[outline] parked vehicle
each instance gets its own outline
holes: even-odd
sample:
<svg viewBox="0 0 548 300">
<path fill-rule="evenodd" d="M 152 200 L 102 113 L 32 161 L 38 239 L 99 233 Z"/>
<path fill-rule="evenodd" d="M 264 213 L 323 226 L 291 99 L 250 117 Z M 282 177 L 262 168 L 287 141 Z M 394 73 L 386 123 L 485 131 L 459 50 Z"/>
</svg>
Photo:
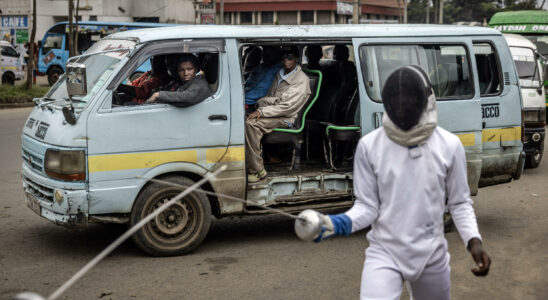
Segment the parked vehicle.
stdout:
<svg viewBox="0 0 548 300">
<path fill-rule="evenodd" d="M 41 46 L 38 56 L 38 75 L 47 75 L 49 84 L 52 86 L 65 71 L 65 66 L 69 57 L 69 44 L 68 40 L 69 22 L 65 21 L 56 24 L 46 31 L 42 40 Z M 80 55 L 96 42 L 109 34 L 130 30 L 148 28 L 173 26 L 175 24 L 147 23 L 107 22 L 98 21 L 80 21 L 78 24 L 78 35 L 77 50 Z M 141 69 L 135 71 L 141 73 Z"/>
<path fill-rule="evenodd" d="M 488 26 L 496 29 L 504 33 L 510 33 L 522 35 L 536 45 L 538 53 L 542 56 L 542 60 L 544 64 L 548 64 L 548 11 L 542 10 L 535 10 L 533 11 L 512 11 L 496 13 L 491 19 Z M 548 82 L 546 77 L 544 83 L 545 97 L 548 97 Z M 548 98 L 545 98 L 545 105 L 548 106 Z"/>
<path fill-rule="evenodd" d="M 23 75 L 23 71 L 22 66 L 20 59 L 19 60 L 20 55 L 10 43 L 6 41 L 0 41 L 0 75 L 2 84 L 14 85 L 15 81 L 21 79 Z"/>
<path fill-rule="evenodd" d="M 212 217 L 263 215 L 268 211 L 231 200 L 227 196 L 242 198 L 254 204 L 277 208 L 292 213 L 308 208 L 320 209 L 349 207 L 352 203 L 352 150 L 360 137 L 381 126 L 383 110 L 380 93 L 389 74 L 400 66 L 419 65 L 429 74 L 438 100 L 439 125 L 457 135 L 465 148 L 471 193 L 476 194 L 479 187 L 507 182 L 520 177 L 525 159 L 522 143 L 521 95 L 512 55 L 501 33 L 493 29 L 455 26 L 338 25 L 334 26 L 193 26 L 191 31 L 177 27 L 128 31 L 108 36 L 97 43 L 84 54 L 71 60 L 71 76 L 61 78 L 43 99 L 38 100 L 23 129 L 22 140 L 22 179 L 28 205 L 39 215 L 57 224 L 82 225 L 93 222 L 134 224 L 157 207 L 180 192 L 181 188 L 150 181 L 154 178 L 188 186 L 223 165 L 229 167 L 218 178 L 209 181 L 203 188 L 213 194 L 205 194 L 195 191 L 134 234 L 134 242 L 151 255 L 170 255 L 186 253 L 196 248 L 206 236 Z M 249 185 L 246 174 L 244 132 L 244 90 L 241 58 L 245 48 L 266 45 L 296 45 L 301 52 L 310 45 L 347 47 L 355 61 L 341 62 L 322 58 L 319 69 L 309 71 L 312 94 L 292 129 L 276 129 L 268 143 L 281 142 L 280 146 L 263 145 L 265 152 L 275 153 L 282 161 L 267 164 L 268 178 Z M 128 106 L 119 102 L 118 87 L 144 62 L 157 55 L 177 55 L 183 53 L 194 53 L 211 90 L 211 96 L 198 104 L 183 108 L 158 103 Z"/>
<path fill-rule="evenodd" d="M 513 34 L 503 34 L 508 44 L 515 63 L 519 78 L 523 102 L 524 140 L 524 150 L 526 154 L 526 166 L 530 168 L 536 168 L 540 164 L 543 154 L 545 131 L 546 119 L 545 92 L 543 88 L 543 66 L 540 61 L 536 46 L 529 40 L 519 35 Z"/>
</svg>

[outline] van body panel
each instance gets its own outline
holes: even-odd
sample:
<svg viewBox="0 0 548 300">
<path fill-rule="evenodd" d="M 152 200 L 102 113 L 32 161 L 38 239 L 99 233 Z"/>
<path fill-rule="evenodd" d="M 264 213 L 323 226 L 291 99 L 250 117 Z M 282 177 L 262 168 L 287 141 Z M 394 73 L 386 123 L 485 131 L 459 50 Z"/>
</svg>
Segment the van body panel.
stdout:
<svg viewBox="0 0 548 300">
<path fill-rule="evenodd" d="M 487 186 L 510 181 L 522 167 L 519 163 L 522 150 L 521 135 L 521 113 L 522 101 L 514 64 L 505 40 L 501 35 L 485 38 L 472 38 L 475 44 L 486 43 L 492 46 L 495 51 L 498 66 L 502 81 L 502 90 L 496 95 L 480 95 L 479 88 L 476 94 L 481 100 L 481 108 L 483 128 L 482 133 L 482 142 L 483 146 L 482 155 L 482 170 L 479 187 Z M 473 59 L 476 65 L 475 56 Z"/>
<path fill-rule="evenodd" d="M 137 178 L 162 165 L 175 163 L 189 163 L 199 165 L 208 171 L 219 161 L 224 159 L 230 136 L 230 79 L 228 71 L 228 59 L 226 51 L 220 54 L 219 84 L 216 92 L 204 101 L 190 107 L 180 108 L 164 104 L 118 107 L 105 108 L 105 104 L 112 100 L 112 92 L 107 90 L 99 102 L 104 104 L 94 107 L 95 112 L 88 117 L 88 161 L 90 191 L 98 191 L 90 200 L 91 213 L 105 213 L 115 208 L 121 212 L 129 212 L 144 180 Z M 109 184 L 101 181 L 120 180 L 127 185 L 124 189 L 107 192 Z M 226 115 L 228 120 L 210 120 L 209 115 Z M 124 203 L 112 206 L 112 198 L 120 199 Z M 244 159 L 233 155 L 229 159 Z M 189 169 L 183 168 L 179 172 L 189 172 Z M 163 168 L 174 172 L 173 168 Z"/>
<path fill-rule="evenodd" d="M 228 25 L 216 25 L 214 29 L 209 25 L 193 25 L 191 30 L 183 25 L 163 28 L 156 28 L 135 30 L 115 33 L 107 37 L 113 39 L 134 39 L 142 43 L 166 39 L 235 38 L 258 39 L 281 39 L 285 41 L 309 39 L 329 39 L 333 40 L 339 38 L 382 37 L 403 37 L 415 36 L 435 38 L 435 37 L 500 35 L 499 31 L 490 28 L 466 26 L 442 25 L 394 24 L 370 24 L 364 25 L 342 24 L 334 25 L 247 25 L 240 25 L 236 26 Z"/>
</svg>

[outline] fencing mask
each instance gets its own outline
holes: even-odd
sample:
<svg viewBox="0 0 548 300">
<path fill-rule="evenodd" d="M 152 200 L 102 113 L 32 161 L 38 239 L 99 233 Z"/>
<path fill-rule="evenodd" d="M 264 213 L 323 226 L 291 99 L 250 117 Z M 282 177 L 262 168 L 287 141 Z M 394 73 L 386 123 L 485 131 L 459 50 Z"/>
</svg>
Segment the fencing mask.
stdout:
<svg viewBox="0 0 548 300">
<path fill-rule="evenodd" d="M 388 78 L 385 83 L 382 93 L 382 100 L 386 112 L 383 118 L 383 126 L 388 136 L 396 143 L 406 146 L 418 145 L 428 139 L 437 125 L 437 111 L 436 100 L 427 74 L 418 66 L 412 65 L 396 69 Z"/>
</svg>

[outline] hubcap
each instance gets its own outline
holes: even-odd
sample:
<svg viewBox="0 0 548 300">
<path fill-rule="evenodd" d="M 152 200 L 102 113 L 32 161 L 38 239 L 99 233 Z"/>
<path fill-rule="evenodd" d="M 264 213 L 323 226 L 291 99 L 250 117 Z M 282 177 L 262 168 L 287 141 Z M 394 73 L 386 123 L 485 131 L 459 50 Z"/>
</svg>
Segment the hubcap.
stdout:
<svg viewBox="0 0 548 300">
<path fill-rule="evenodd" d="M 189 222 L 189 216 L 191 211 L 186 203 L 176 202 L 163 212 L 156 216 L 154 220 L 152 221 L 154 230 L 160 234 L 166 236 L 171 236 L 176 235 L 182 232 L 187 226 Z M 154 210 L 158 208 L 170 200 L 168 199 L 163 199 L 154 206 Z"/>
</svg>

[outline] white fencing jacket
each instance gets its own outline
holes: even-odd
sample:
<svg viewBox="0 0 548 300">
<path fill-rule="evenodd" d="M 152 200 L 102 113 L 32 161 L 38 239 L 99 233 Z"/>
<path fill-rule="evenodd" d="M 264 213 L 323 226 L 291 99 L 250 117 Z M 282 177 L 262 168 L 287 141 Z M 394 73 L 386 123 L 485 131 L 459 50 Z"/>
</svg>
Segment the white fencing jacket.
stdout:
<svg viewBox="0 0 548 300">
<path fill-rule="evenodd" d="M 412 149 L 398 144 L 389 139 L 382 127 L 361 138 L 356 150 L 354 166 L 354 192 L 356 199 L 352 208 L 345 213 L 352 221 L 352 233 L 371 225 L 371 229 L 367 236 L 369 242 L 378 244 L 389 254 L 398 266 L 404 278 L 412 281 L 419 277 L 437 248 L 445 244 L 443 217 L 446 199 L 455 224 L 466 247 L 470 239 L 475 237 L 481 239 L 478 229 L 467 180 L 466 159 L 463 147 L 458 137 L 438 126 L 426 142 Z"/>
</svg>

